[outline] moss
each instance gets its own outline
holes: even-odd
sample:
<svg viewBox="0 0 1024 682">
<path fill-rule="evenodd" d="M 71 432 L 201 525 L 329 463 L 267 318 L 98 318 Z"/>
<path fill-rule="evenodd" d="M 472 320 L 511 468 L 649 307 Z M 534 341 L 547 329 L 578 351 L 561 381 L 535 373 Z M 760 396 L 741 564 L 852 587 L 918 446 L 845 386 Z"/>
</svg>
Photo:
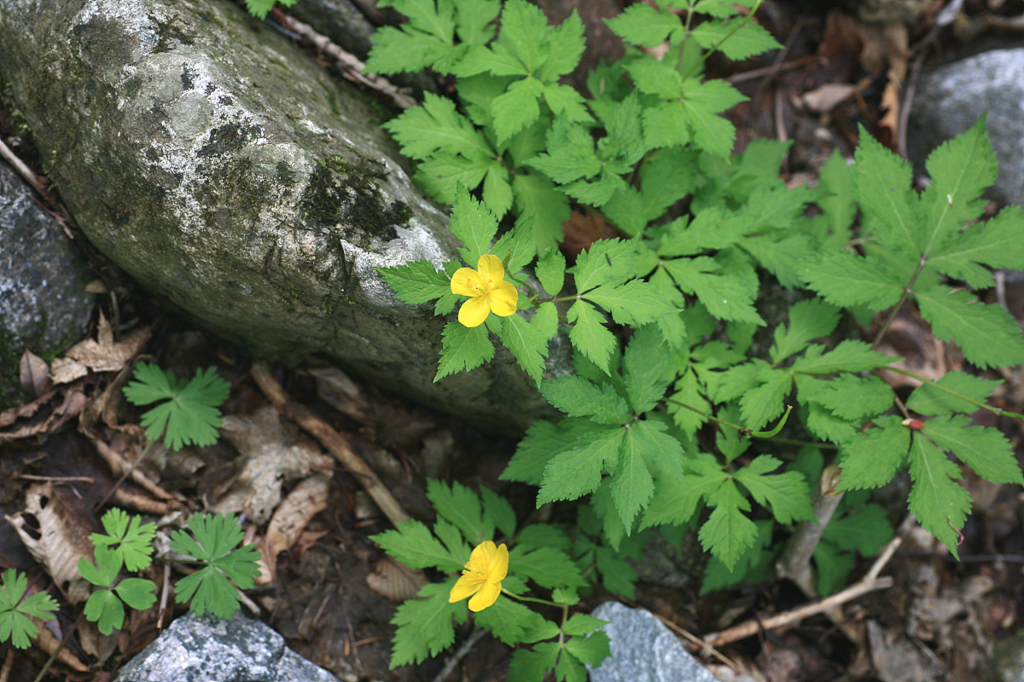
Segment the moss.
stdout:
<svg viewBox="0 0 1024 682">
<path fill-rule="evenodd" d="M 0 411 L 14 407 L 27 401 L 27 396 L 21 387 L 19 380 L 19 366 L 21 353 L 13 347 L 11 338 L 0 334 Z"/>
<path fill-rule="evenodd" d="M 320 160 L 316 169 L 311 175 L 302 200 L 302 205 L 307 214 L 322 224 L 342 223 L 357 229 L 366 234 L 389 240 L 397 238 L 396 225 L 404 225 L 414 215 L 408 206 L 401 202 L 396 202 L 386 205 L 377 184 L 385 178 L 384 169 L 378 164 L 364 157 L 354 164 L 339 155 L 333 155 Z"/>
</svg>

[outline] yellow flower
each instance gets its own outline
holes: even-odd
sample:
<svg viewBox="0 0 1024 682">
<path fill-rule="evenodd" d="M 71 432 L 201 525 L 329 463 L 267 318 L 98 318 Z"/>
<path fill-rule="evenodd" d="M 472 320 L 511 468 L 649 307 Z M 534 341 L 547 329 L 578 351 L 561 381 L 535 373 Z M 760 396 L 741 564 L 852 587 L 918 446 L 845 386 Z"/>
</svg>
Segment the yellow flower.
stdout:
<svg viewBox="0 0 1024 682">
<path fill-rule="evenodd" d="M 451 279 L 451 293 L 472 297 L 461 306 L 458 317 L 460 323 L 467 327 L 476 327 L 483 323 L 491 311 L 502 317 L 511 315 L 517 311 L 518 291 L 510 282 L 504 281 L 504 268 L 500 259 L 493 254 L 486 254 L 479 259 L 477 271 L 470 268 L 459 268 Z"/>
<path fill-rule="evenodd" d="M 478 612 L 494 604 L 501 592 L 501 582 L 507 575 L 509 559 L 508 551 L 505 543 L 497 547 L 493 541 L 485 541 L 474 549 L 461 577 L 450 592 L 449 603 L 455 603 L 473 595 L 468 605 L 471 611 Z"/>
</svg>

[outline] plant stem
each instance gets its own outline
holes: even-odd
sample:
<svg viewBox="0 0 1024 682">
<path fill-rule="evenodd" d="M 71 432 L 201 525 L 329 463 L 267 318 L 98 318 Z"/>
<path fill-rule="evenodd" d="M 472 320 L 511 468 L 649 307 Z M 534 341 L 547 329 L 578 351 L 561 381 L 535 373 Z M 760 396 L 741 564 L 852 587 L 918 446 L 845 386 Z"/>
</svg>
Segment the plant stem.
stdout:
<svg viewBox="0 0 1024 682">
<path fill-rule="evenodd" d="M 779 578 L 788 578 L 798 585 L 808 599 L 813 599 L 818 597 L 814 572 L 810 565 L 810 560 L 823 532 L 839 505 L 843 497 L 843 492 L 836 492 L 841 473 L 839 467 L 833 464 L 823 470 L 819 486 L 812 491 L 812 506 L 816 521 L 803 521 L 796 526 L 776 564 L 776 573 Z"/>
</svg>

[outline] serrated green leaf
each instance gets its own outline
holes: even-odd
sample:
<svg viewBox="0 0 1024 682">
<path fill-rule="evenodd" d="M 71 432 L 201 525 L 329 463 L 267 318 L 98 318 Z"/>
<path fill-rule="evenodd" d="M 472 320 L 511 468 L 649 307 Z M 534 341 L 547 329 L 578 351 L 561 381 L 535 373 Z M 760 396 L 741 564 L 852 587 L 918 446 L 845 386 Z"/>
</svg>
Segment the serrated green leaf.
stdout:
<svg viewBox="0 0 1024 682">
<path fill-rule="evenodd" d="M 610 430 L 592 431 L 583 437 L 577 446 L 554 455 L 545 468 L 537 500 L 538 505 L 557 500 L 571 500 L 596 491 L 601 482 L 604 470 L 614 470 L 618 464 L 620 451 L 625 435 L 625 429 L 617 428 Z"/>
<path fill-rule="evenodd" d="M 616 393 L 613 387 L 607 384 L 597 385 L 578 376 L 570 375 L 543 382 L 540 391 L 553 406 L 571 416 L 589 416 L 598 424 L 624 424 L 632 414 L 626 401 Z"/>
<path fill-rule="evenodd" d="M 641 414 L 653 408 L 657 402 L 663 398 L 667 387 L 674 374 L 671 364 L 670 355 L 660 332 L 655 326 L 646 326 L 639 329 L 625 350 L 623 361 L 625 390 L 635 414 Z"/>
<path fill-rule="evenodd" d="M 396 297 L 406 303 L 413 305 L 424 303 L 441 297 L 450 293 L 450 278 L 442 271 L 438 271 L 433 263 L 427 260 L 419 260 L 393 267 L 380 267 L 375 269 L 384 279 L 395 293 Z"/>
<path fill-rule="evenodd" d="M 851 170 L 841 152 L 837 148 L 822 168 L 816 203 L 824 211 L 825 222 L 830 232 L 845 243 L 848 232 L 857 210 L 853 195 L 853 178 Z"/>
<path fill-rule="evenodd" d="M 728 477 L 723 471 L 711 455 L 699 454 L 687 461 L 687 470 L 684 481 L 664 476 L 659 476 L 654 496 L 649 505 L 640 528 L 670 524 L 681 525 L 689 522 L 696 511 L 701 499 L 705 498 L 724 484 Z"/>
<path fill-rule="evenodd" d="M 221 423 L 220 405 L 228 398 L 230 385 L 217 375 L 215 368 L 197 369 L 195 377 L 187 382 L 177 381 L 171 373 L 163 371 L 156 364 L 138 363 L 133 374 L 134 380 L 124 388 L 124 396 L 135 405 L 145 405 L 162 400 L 168 401 L 146 411 L 139 422 L 146 428 L 146 437 L 154 441 L 159 440 L 162 434 L 166 446 L 173 450 L 178 450 L 185 445 L 205 446 L 215 444 L 219 436 L 217 428 Z"/>
<path fill-rule="evenodd" d="M 447 599 L 456 580 L 452 578 L 440 583 L 428 584 L 421 588 L 416 599 L 408 600 L 399 606 L 391 622 L 397 627 L 393 642 L 390 670 L 407 664 L 418 664 L 430 656 L 435 656 L 446 650 L 454 641 L 453 616 L 461 622 L 465 621 L 467 608 L 465 602 L 450 604 Z"/>
<path fill-rule="evenodd" d="M 25 649 L 29 647 L 32 639 L 38 635 L 39 629 L 29 617 L 45 620 L 53 619 L 54 613 L 59 607 L 56 601 L 43 591 L 23 599 L 28 587 L 27 576 L 11 568 L 4 570 L 0 594 L 0 643 L 9 639 L 16 648 Z"/>
<path fill-rule="evenodd" d="M 688 122 L 686 107 L 679 101 L 662 102 L 654 106 L 646 107 L 643 112 L 644 140 L 648 149 L 664 148 L 687 145 L 691 139 L 691 134 Z"/>
<path fill-rule="evenodd" d="M 623 596 L 629 599 L 635 599 L 635 583 L 637 579 L 635 569 L 633 565 L 619 556 L 617 552 L 606 546 L 598 546 L 595 551 L 595 564 L 601 576 L 601 584 L 609 593 Z"/>
<path fill-rule="evenodd" d="M 251 544 L 234 549 L 244 538 L 244 532 L 237 524 L 234 514 L 222 515 L 193 514 L 188 524 L 191 535 L 182 530 L 173 531 L 171 538 L 171 549 L 193 558 L 204 567 L 180 580 L 176 587 L 176 602 L 180 604 L 190 602 L 190 609 L 201 615 L 207 610 L 222 618 L 230 618 L 236 611 L 240 601 L 233 583 L 241 589 L 251 589 L 259 572 L 257 561 L 259 553 Z"/>
<path fill-rule="evenodd" d="M 579 636 L 571 637 L 565 644 L 565 650 L 581 663 L 597 667 L 605 660 L 611 657 L 609 636 L 601 631 L 595 631 L 587 637 Z"/>
<path fill-rule="evenodd" d="M 724 22 L 708 21 L 702 23 L 691 31 L 691 37 L 706 49 L 716 49 L 732 60 L 740 61 L 767 51 L 783 47 L 762 26 L 746 19 L 737 17 Z"/>
<path fill-rule="evenodd" d="M 671 34 L 683 32 L 683 24 L 678 16 L 663 9 L 657 9 L 648 5 L 640 4 L 628 6 L 623 12 L 612 18 L 605 21 L 608 27 L 616 34 L 628 42 L 647 47 L 654 47 L 665 41 Z"/>
<path fill-rule="evenodd" d="M 463 186 L 456 193 L 450 220 L 450 229 L 453 235 L 465 244 L 465 248 L 460 248 L 459 253 L 471 267 L 475 267 L 482 256 L 490 252 L 492 242 L 497 230 L 497 221 L 492 212 L 471 196 Z"/>
<path fill-rule="evenodd" d="M 364 71 L 368 73 L 391 74 L 406 72 L 417 72 L 431 66 L 451 50 L 451 46 L 446 44 L 433 35 L 410 27 L 405 30 L 393 27 L 381 27 L 374 35 L 374 44 L 370 51 Z"/>
<path fill-rule="evenodd" d="M 644 93 L 655 95 L 666 100 L 675 100 L 683 97 L 682 79 L 679 73 L 673 66 L 666 62 L 660 61 L 649 55 L 646 55 L 627 64 L 626 67 L 638 90 Z"/>
<path fill-rule="evenodd" d="M 853 374 L 843 374 L 833 380 L 828 382 L 821 392 L 814 397 L 815 401 L 819 402 L 839 417 L 849 421 L 880 414 L 892 406 L 894 396 L 892 388 L 876 377 L 860 377 Z"/>
<path fill-rule="evenodd" d="M 866 371 L 890 364 L 898 359 L 873 351 L 867 343 L 854 340 L 845 340 L 839 344 L 831 351 L 812 357 L 808 354 L 796 361 L 792 366 L 793 371 L 817 375 L 829 374 L 845 371 L 853 372 Z"/>
<path fill-rule="evenodd" d="M 763 455 L 756 458 L 748 465 L 738 470 L 734 478 L 745 487 L 759 504 L 770 508 L 776 520 L 782 524 L 790 524 L 796 521 L 811 521 L 815 519 L 814 512 L 810 505 L 810 491 L 803 476 L 798 471 L 772 475 L 766 475 L 781 466 L 781 461 L 768 455 Z"/>
<path fill-rule="evenodd" d="M 708 416 L 712 411 L 711 406 L 704 396 L 703 388 L 692 369 L 688 369 L 678 380 L 674 386 L 675 391 L 670 398 L 668 409 L 676 425 L 680 427 L 691 438 L 701 426 L 708 421 Z"/>
<path fill-rule="evenodd" d="M 497 638 L 507 645 L 512 646 L 522 641 L 526 634 L 526 625 L 532 622 L 535 614 L 528 607 L 509 598 L 505 597 L 498 599 L 494 604 L 476 613 L 474 617 L 475 624 L 488 630 Z"/>
<path fill-rule="evenodd" d="M 491 41 L 494 36 L 494 28 L 492 24 L 498 16 L 501 10 L 501 0 L 454 0 L 456 11 L 456 30 L 462 42 L 477 45 L 483 45 Z"/>
<path fill-rule="evenodd" d="M 718 275 L 713 272 L 721 267 L 712 259 L 707 257 L 681 258 L 662 261 L 663 265 L 682 291 L 696 295 L 712 315 L 721 319 L 764 324 L 763 320 L 752 305 L 756 290 L 750 290 L 742 280 L 730 275 Z"/>
<path fill-rule="evenodd" d="M 752 545 L 758 534 L 757 526 L 741 512 L 750 511 L 750 503 L 739 491 L 732 480 L 726 480 L 720 486 L 708 494 L 707 501 L 709 506 L 714 506 L 714 510 L 699 532 L 698 537 L 703 548 L 721 561 L 724 566 L 731 571 L 744 551 Z"/>
<path fill-rule="evenodd" d="M 516 515 L 511 505 L 506 498 L 502 497 L 485 486 L 480 486 L 480 494 L 482 499 L 485 518 L 507 536 L 511 537 L 515 535 L 516 529 Z"/>
<path fill-rule="evenodd" d="M 1014 455 L 1012 446 L 1003 434 L 996 429 L 970 425 L 972 420 L 966 416 L 956 415 L 937 417 L 926 422 L 924 427 L 920 432 L 932 440 L 938 447 L 951 452 L 959 459 L 969 466 L 981 477 L 996 483 L 1013 483 L 1024 485 L 1024 477 Z"/>
<path fill-rule="evenodd" d="M 560 587 L 581 587 L 586 584 L 577 566 L 564 551 L 553 547 L 542 547 L 524 551 L 518 545 L 509 552 L 509 571 L 522 578 L 529 579 L 541 586 L 549 588 Z"/>
<path fill-rule="evenodd" d="M 620 285 L 604 284 L 582 294 L 586 299 L 609 311 L 616 323 L 637 327 L 653 322 L 664 316 L 677 312 L 673 306 L 662 299 L 655 288 L 646 281 L 634 279 Z"/>
<path fill-rule="evenodd" d="M 593 305 L 583 300 L 578 300 L 570 308 L 567 313 L 567 321 L 573 325 L 568 333 L 573 346 L 604 372 L 609 372 L 610 355 L 617 349 L 618 344 L 613 334 L 606 328 L 604 318 Z"/>
<path fill-rule="evenodd" d="M 455 554 L 435 538 L 423 523 L 415 520 L 410 520 L 399 524 L 397 528 L 370 537 L 376 542 L 389 554 L 410 568 L 417 569 L 435 567 L 446 572 L 460 571 L 465 563 L 465 557 Z"/>
<path fill-rule="evenodd" d="M 953 412 L 961 412 L 972 413 L 978 409 L 977 403 L 984 404 L 988 397 L 1001 385 L 1001 381 L 990 380 L 968 374 L 960 370 L 948 372 L 934 384 L 925 383 L 914 390 L 907 402 L 907 407 L 923 415 L 949 414 Z"/>
<path fill-rule="evenodd" d="M 588 421 L 564 420 L 562 426 L 556 426 L 545 420 L 537 420 L 530 426 L 505 470 L 499 477 L 503 480 L 518 481 L 537 486 L 541 485 L 544 470 L 551 458 L 558 453 L 575 445 L 582 435 L 592 430 Z M 573 423 L 575 428 L 565 428 L 566 422 Z"/>
<path fill-rule="evenodd" d="M 735 136 L 735 128 L 729 121 L 718 114 L 747 99 L 732 86 L 723 80 L 711 80 L 702 82 L 696 78 L 690 78 L 683 82 L 683 103 L 686 119 L 693 133 L 694 143 L 700 148 L 712 154 L 727 158 L 731 153 Z"/>
<path fill-rule="evenodd" d="M 494 127 L 498 143 L 503 143 L 513 135 L 531 124 L 539 118 L 540 114 L 538 99 L 544 92 L 544 86 L 538 79 L 531 77 L 513 82 L 506 91 L 492 102 L 491 111 L 494 118 Z"/>
<path fill-rule="evenodd" d="M 468 371 L 473 369 L 492 359 L 494 355 L 494 347 L 488 336 L 486 325 L 469 328 L 456 321 L 446 323 L 443 335 L 441 358 L 436 375 L 432 381 L 436 382 L 446 376 L 463 370 Z"/>
<path fill-rule="evenodd" d="M 423 106 L 411 108 L 383 125 L 402 146 L 403 153 L 418 160 L 425 160 L 439 150 L 461 155 L 475 161 L 494 157 L 495 150 L 469 120 L 457 112 L 453 100 L 425 92 Z"/>
<path fill-rule="evenodd" d="M 599 629 L 609 622 L 583 613 L 574 615 L 567 620 L 561 629 L 563 633 L 571 636 L 580 635 L 586 635 Z"/>
<path fill-rule="evenodd" d="M 925 438 L 914 436 L 908 456 L 910 463 L 910 473 L 913 484 L 908 501 L 909 511 L 915 515 L 923 527 L 945 544 L 955 558 L 959 559 L 957 548 L 959 536 L 955 529 L 962 528 L 972 505 L 970 496 L 964 488 L 955 482 L 961 478 L 959 468 L 941 451 Z"/>
<path fill-rule="evenodd" d="M 627 532 L 632 528 L 634 519 L 646 507 L 654 492 L 654 483 L 644 455 L 644 443 L 635 438 L 626 438 L 622 445 L 617 468 L 611 478 L 611 494 L 620 517 Z"/>
<path fill-rule="evenodd" d="M 514 651 L 511 663 L 509 667 L 509 682 L 529 682 L 543 679 L 547 671 L 555 668 L 559 659 L 561 647 L 557 642 L 543 642 L 535 645 L 533 649 L 521 648 Z"/>
<path fill-rule="evenodd" d="M 511 352 L 524 372 L 537 384 L 541 381 L 545 366 L 544 358 L 548 355 L 547 339 L 522 316 L 513 314 L 504 318 L 500 337 L 502 342 Z"/>
<path fill-rule="evenodd" d="M 989 270 L 978 265 L 983 264 L 995 268 L 1024 269 L 1024 210 L 1017 206 L 1007 206 L 989 221 L 966 226 L 955 238 L 947 240 L 929 255 L 928 266 L 957 279 L 964 279 L 972 288 L 987 288 L 992 286 L 993 280 Z"/>
<path fill-rule="evenodd" d="M 871 216 L 876 222 L 876 236 L 881 243 L 896 249 L 904 255 L 917 257 L 923 253 L 923 235 L 918 214 L 920 203 L 912 188 L 912 170 L 909 163 L 901 159 L 883 146 L 861 127 L 860 132 L 860 143 L 855 155 L 856 163 L 854 173 L 855 196 L 863 211 Z"/>
<path fill-rule="evenodd" d="M 839 320 L 840 311 L 826 302 L 819 299 L 810 299 L 794 304 L 789 311 L 789 325 L 776 327 L 774 334 L 775 342 L 770 351 L 772 362 L 777 364 L 794 354 L 804 349 L 811 340 L 831 334 Z"/>
<path fill-rule="evenodd" d="M 785 409 L 784 400 L 791 390 L 792 382 L 792 377 L 787 371 L 774 369 L 765 369 L 758 376 L 759 385 L 745 393 L 740 399 L 741 413 L 746 427 L 753 430 L 758 430 L 780 415 Z"/>
<path fill-rule="evenodd" d="M 538 174 L 517 173 L 512 182 L 516 208 L 519 213 L 516 223 L 517 228 L 523 225 L 531 226 L 539 255 L 543 255 L 554 249 L 563 238 L 562 223 L 570 217 L 567 197 L 556 189 L 550 181 Z"/>
<path fill-rule="evenodd" d="M 601 285 L 620 285 L 630 277 L 635 250 L 634 242 L 614 239 L 603 239 L 592 243 L 590 247 L 579 254 L 575 266 L 570 270 L 574 275 L 578 292 L 584 293 Z"/>
<path fill-rule="evenodd" d="M 115 553 L 129 571 L 136 572 L 150 566 L 153 549 L 152 544 L 155 537 L 155 524 L 151 523 L 140 525 L 140 517 L 130 516 L 120 508 L 112 508 L 101 518 L 106 534 L 93 533 L 88 537 L 94 546 L 110 548 L 116 545 Z"/>
<path fill-rule="evenodd" d="M 876 428 L 872 428 L 863 433 L 858 434 L 844 445 L 841 452 L 840 461 L 842 473 L 837 490 L 854 490 L 880 487 L 890 482 L 905 461 L 911 438 L 911 430 L 902 425 L 900 417 L 882 417 L 874 420 Z"/>
<path fill-rule="evenodd" d="M 443 482 L 436 479 L 428 479 L 427 496 L 439 514 L 450 521 L 463 532 L 472 545 L 492 539 L 494 531 L 494 523 L 484 517 L 479 498 L 474 492 L 457 482 L 452 482 L 450 487 Z"/>
<path fill-rule="evenodd" d="M 943 340 L 953 339 L 961 348 L 965 356 L 970 362 L 983 368 L 1024 364 L 1024 340 L 1016 323 L 1005 308 L 997 305 L 985 305 L 968 292 L 951 290 L 945 287 L 931 287 L 926 289 L 914 291 L 923 318 L 931 324 L 934 337 Z"/>
<path fill-rule="evenodd" d="M 846 443 L 856 435 L 859 424 L 855 424 L 836 415 L 822 405 L 813 402 L 808 405 L 808 414 L 806 424 L 807 428 L 817 437 L 839 444 Z"/>
<path fill-rule="evenodd" d="M 556 250 L 552 250 L 546 255 L 538 260 L 536 268 L 536 276 L 544 288 L 550 295 L 555 296 L 561 291 L 564 286 L 564 277 L 566 265 L 565 259 L 560 252 Z"/>
<path fill-rule="evenodd" d="M 798 273 L 809 286 L 823 296 L 828 302 L 841 307 L 864 305 L 875 311 L 880 311 L 895 305 L 903 294 L 905 284 L 896 279 L 890 271 L 875 261 L 857 256 L 845 250 L 837 250 L 800 264 L 797 269 Z"/>
<path fill-rule="evenodd" d="M 823 539 L 833 542 L 841 549 L 849 551 L 855 550 L 865 557 L 875 556 L 891 539 L 894 533 L 885 509 L 877 504 L 870 503 L 847 515 L 832 519 L 823 533 Z"/>
</svg>

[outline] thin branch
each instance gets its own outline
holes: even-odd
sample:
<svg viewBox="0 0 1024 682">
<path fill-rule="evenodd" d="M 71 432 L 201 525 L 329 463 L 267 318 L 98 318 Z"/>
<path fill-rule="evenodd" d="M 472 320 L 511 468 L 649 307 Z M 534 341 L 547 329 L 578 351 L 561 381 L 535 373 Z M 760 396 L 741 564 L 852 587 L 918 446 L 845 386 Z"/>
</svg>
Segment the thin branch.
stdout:
<svg viewBox="0 0 1024 682">
<path fill-rule="evenodd" d="M 474 625 L 474 629 L 466 640 L 451 656 L 446 662 L 441 671 L 433 678 L 433 682 L 444 682 L 459 663 L 471 650 L 476 643 L 488 632 L 485 629 Z"/>
</svg>

